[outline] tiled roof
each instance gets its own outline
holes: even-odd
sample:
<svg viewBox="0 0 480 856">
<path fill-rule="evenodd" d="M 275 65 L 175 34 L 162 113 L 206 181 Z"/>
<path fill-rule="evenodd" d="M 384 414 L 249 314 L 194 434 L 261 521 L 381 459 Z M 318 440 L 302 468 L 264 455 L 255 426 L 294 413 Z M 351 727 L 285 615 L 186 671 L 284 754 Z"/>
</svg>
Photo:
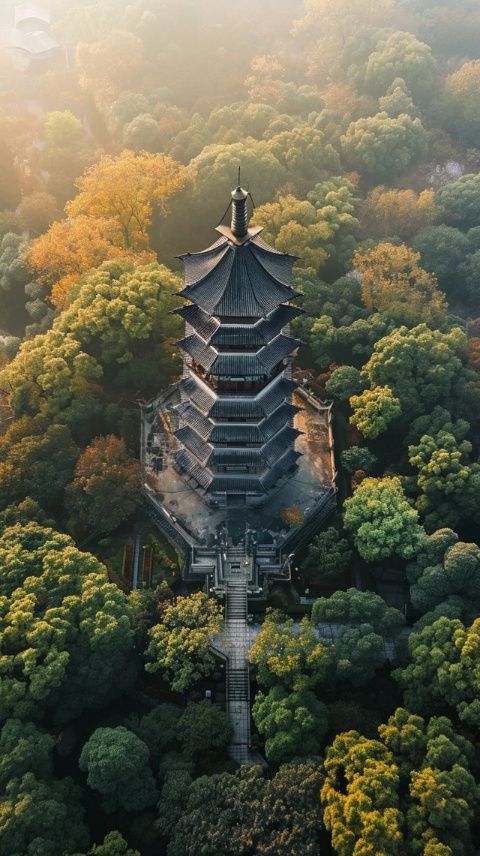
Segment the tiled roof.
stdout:
<svg viewBox="0 0 480 856">
<path fill-rule="evenodd" d="M 215 332 L 211 338 L 210 343 L 217 348 L 220 347 L 256 347 L 258 349 L 264 345 L 266 341 L 257 325 L 230 325 L 222 324 Z"/>
<path fill-rule="evenodd" d="M 180 315 L 205 341 L 209 341 L 219 327 L 219 322 L 200 308 L 194 304 L 190 304 L 181 307 L 175 310 L 176 314 Z"/>
<path fill-rule="evenodd" d="M 176 431 L 175 435 L 178 441 L 194 454 L 197 459 L 203 464 L 206 464 L 212 451 L 212 446 L 206 442 L 189 426 L 184 426 Z"/>
<path fill-rule="evenodd" d="M 284 375 L 279 375 L 261 392 L 255 396 L 244 398 L 222 395 L 216 397 L 209 411 L 210 417 L 219 419 L 232 417 L 261 419 L 270 414 L 290 395 L 296 387 L 296 383 L 284 377 Z"/>
<path fill-rule="evenodd" d="M 259 429 L 263 438 L 268 439 L 272 437 L 281 429 L 283 425 L 289 425 L 294 415 L 298 412 L 298 408 L 288 402 L 284 402 L 269 416 L 264 419 L 260 424 Z"/>
<path fill-rule="evenodd" d="M 178 341 L 178 345 L 184 352 L 188 354 L 200 365 L 207 370 L 211 369 L 217 358 L 217 352 L 202 339 L 199 335 L 194 333 Z"/>
<path fill-rule="evenodd" d="M 181 256 L 185 266 L 185 287 L 180 293 L 203 309 L 206 313 L 220 317 L 239 317 L 260 318 L 266 316 L 284 302 L 292 299 L 296 294 L 291 286 L 292 268 L 295 257 L 277 253 L 256 236 L 241 246 L 235 246 L 223 237 L 214 245 L 202 253 Z"/>
<path fill-rule="evenodd" d="M 230 351 L 217 353 L 216 349 L 207 344 L 199 335 L 195 333 L 184 338 L 178 342 L 179 347 L 188 354 L 200 365 L 214 376 L 223 377 L 261 377 L 267 374 L 283 359 L 293 352 L 298 345 L 298 340 L 280 334 L 267 345 L 263 346 L 258 352 L 234 352 Z"/>
<path fill-rule="evenodd" d="M 262 456 L 270 467 L 273 465 L 293 443 L 300 432 L 288 425 L 288 424 L 270 439 L 262 449 Z"/>
<path fill-rule="evenodd" d="M 175 461 L 178 468 L 196 481 L 202 488 L 207 489 L 211 483 L 213 478 L 211 472 L 204 466 L 197 461 L 194 456 L 189 453 L 186 449 L 182 449 L 175 453 Z"/>
<path fill-rule="evenodd" d="M 258 353 L 258 358 L 268 372 L 272 370 L 280 361 L 290 355 L 300 345 L 299 341 L 291 337 L 280 334 L 261 349 Z"/>
<path fill-rule="evenodd" d="M 253 419 L 260 420 L 264 417 L 264 412 L 259 402 L 257 397 L 245 398 L 240 398 L 224 396 L 219 396 L 215 403 L 211 409 L 210 414 L 211 418 L 224 419 L 229 418 L 241 420 L 242 419 Z"/>
<path fill-rule="evenodd" d="M 287 378 L 283 375 L 280 375 L 280 380 L 277 380 L 270 384 L 259 394 L 258 399 L 261 406 L 265 414 L 271 414 L 286 397 L 290 396 L 297 386 L 295 382 Z"/>
<path fill-rule="evenodd" d="M 253 492 L 254 493 L 263 494 L 265 491 L 259 476 L 251 475 L 247 475 L 215 474 L 209 487 L 209 493 L 216 492 L 241 493 Z"/>
<path fill-rule="evenodd" d="M 289 472 L 295 465 L 301 454 L 293 449 L 289 449 L 286 453 L 274 463 L 272 467 L 267 470 L 261 477 L 262 486 L 266 490 L 270 490 L 281 476 Z"/>
<path fill-rule="evenodd" d="M 242 464 L 249 465 L 258 465 L 264 462 L 261 449 L 257 448 L 214 448 L 209 460 L 209 466 Z"/>
<path fill-rule="evenodd" d="M 180 383 L 180 389 L 183 400 L 192 401 L 199 410 L 206 414 L 212 409 L 215 404 L 217 397 L 215 393 L 192 374 L 188 377 L 183 379 Z"/>
<path fill-rule="evenodd" d="M 203 414 L 195 405 L 190 402 L 184 402 L 177 406 L 176 409 L 180 416 L 182 421 L 195 430 L 204 440 L 208 439 L 214 426 L 213 421 Z"/>
<path fill-rule="evenodd" d="M 240 445 L 246 443 L 262 443 L 262 437 L 258 425 L 245 423 L 235 423 L 226 423 L 216 424 L 211 434 L 209 439 L 212 444 L 219 443 L 237 443 Z"/>
</svg>

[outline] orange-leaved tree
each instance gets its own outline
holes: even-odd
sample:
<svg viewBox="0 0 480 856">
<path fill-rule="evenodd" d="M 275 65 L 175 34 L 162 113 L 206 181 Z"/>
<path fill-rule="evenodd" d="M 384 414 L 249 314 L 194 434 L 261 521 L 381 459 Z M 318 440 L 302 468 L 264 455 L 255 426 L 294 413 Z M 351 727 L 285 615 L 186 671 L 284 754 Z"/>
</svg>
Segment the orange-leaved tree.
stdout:
<svg viewBox="0 0 480 856">
<path fill-rule="evenodd" d="M 138 155 L 126 150 L 116 157 L 107 156 L 87 170 L 77 182 L 80 194 L 66 205 L 67 219 L 53 224 L 47 232 L 32 242 L 28 255 L 28 263 L 35 276 L 52 289 L 50 300 L 57 308 L 64 309 L 69 303 L 71 285 L 83 274 L 105 262 L 125 255 L 145 264 L 155 259 L 148 247 L 148 232 L 155 206 L 166 212 L 167 200 L 194 178 L 192 170 L 166 156 L 142 152 Z"/>
<path fill-rule="evenodd" d="M 50 300 L 58 308 L 62 309 L 66 307 L 71 284 L 87 271 L 98 266 L 104 261 L 127 255 L 123 247 L 117 245 L 117 228 L 113 221 L 100 218 L 95 220 L 84 215 L 55 222 L 50 227 L 48 231 L 32 242 L 27 255 L 27 260 L 30 268 L 38 280 L 52 288 Z"/>
<path fill-rule="evenodd" d="M 135 511 L 140 501 L 140 476 L 139 463 L 129 455 L 124 440 L 113 435 L 96 437 L 79 457 L 75 469 L 73 481 L 67 486 L 66 497 L 67 505 L 71 513 L 74 527 L 82 531 L 111 532 Z"/>
</svg>

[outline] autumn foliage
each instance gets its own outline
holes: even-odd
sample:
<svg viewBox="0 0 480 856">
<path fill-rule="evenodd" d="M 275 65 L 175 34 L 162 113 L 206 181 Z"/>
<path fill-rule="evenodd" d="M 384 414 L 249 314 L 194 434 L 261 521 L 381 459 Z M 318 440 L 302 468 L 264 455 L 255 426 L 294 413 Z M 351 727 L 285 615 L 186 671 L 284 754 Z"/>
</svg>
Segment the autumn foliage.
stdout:
<svg viewBox="0 0 480 856">
<path fill-rule="evenodd" d="M 398 323 L 413 324 L 423 321 L 440 323 L 446 312 L 446 304 L 443 294 L 438 290 L 436 278 L 419 265 L 420 255 L 404 245 L 397 246 L 387 242 L 379 244 L 369 252 L 357 252 L 354 257 L 354 265 L 361 275 L 362 296 L 365 306 L 369 309 L 385 313 Z"/>
<path fill-rule="evenodd" d="M 167 200 L 193 180 L 192 171 L 165 155 L 141 152 L 137 155 L 127 149 L 116 157 L 106 155 L 99 162 L 88 169 L 77 181 L 79 193 L 66 207 L 67 214 L 72 217 L 84 215 L 97 220 L 111 220 L 114 225 L 116 244 L 128 250 L 142 250 L 148 248 L 148 229 L 151 224 L 155 205 L 165 212 Z"/>
<path fill-rule="evenodd" d="M 134 512 L 139 502 L 139 463 L 128 455 L 124 440 L 112 435 L 95 438 L 80 456 L 75 469 L 73 480 L 67 489 L 67 504 L 73 516 L 74 524 L 81 528 L 99 532 L 110 532 Z"/>
</svg>

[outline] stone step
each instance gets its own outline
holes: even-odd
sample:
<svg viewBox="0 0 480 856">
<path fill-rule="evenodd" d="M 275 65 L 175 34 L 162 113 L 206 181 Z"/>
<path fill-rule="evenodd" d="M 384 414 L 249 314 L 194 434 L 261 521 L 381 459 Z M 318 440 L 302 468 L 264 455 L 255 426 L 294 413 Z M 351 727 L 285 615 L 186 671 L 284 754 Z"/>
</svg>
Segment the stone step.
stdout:
<svg viewBox="0 0 480 856">
<path fill-rule="evenodd" d="M 249 695 L 249 676 L 247 668 L 242 668 L 236 669 L 232 668 L 228 670 L 227 677 L 227 692 L 229 700 L 248 701 Z"/>
</svg>

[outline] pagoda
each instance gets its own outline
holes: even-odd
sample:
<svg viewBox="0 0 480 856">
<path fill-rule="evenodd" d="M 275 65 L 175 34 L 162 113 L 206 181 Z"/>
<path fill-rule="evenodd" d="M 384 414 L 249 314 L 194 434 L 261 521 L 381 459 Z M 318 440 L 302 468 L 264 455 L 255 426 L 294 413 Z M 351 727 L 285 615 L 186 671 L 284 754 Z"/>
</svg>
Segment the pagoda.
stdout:
<svg viewBox="0 0 480 856">
<path fill-rule="evenodd" d="M 299 454 L 295 449 L 295 440 L 299 434 L 292 422 L 298 408 L 292 404 L 292 394 L 296 386 L 292 378 L 292 359 L 300 342 L 290 335 L 290 322 L 302 311 L 290 303 L 299 294 L 292 288 L 292 267 L 298 257 L 276 251 L 260 238 L 261 227 L 248 227 L 248 192 L 238 185 L 231 195 L 231 225 L 218 225 L 219 238 L 203 252 L 182 254 L 185 273 L 185 286 L 179 293 L 187 302 L 177 310 L 185 322 L 185 336 L 178 343 L 183 352 L 183 375 L 179 387 L 178 422 L 174 432 L 177 448 L 174 455 L 176 468 L 211 506 L 254 506 L 264 504 L 281 478 L 295 471 Z"/>
</svg>

